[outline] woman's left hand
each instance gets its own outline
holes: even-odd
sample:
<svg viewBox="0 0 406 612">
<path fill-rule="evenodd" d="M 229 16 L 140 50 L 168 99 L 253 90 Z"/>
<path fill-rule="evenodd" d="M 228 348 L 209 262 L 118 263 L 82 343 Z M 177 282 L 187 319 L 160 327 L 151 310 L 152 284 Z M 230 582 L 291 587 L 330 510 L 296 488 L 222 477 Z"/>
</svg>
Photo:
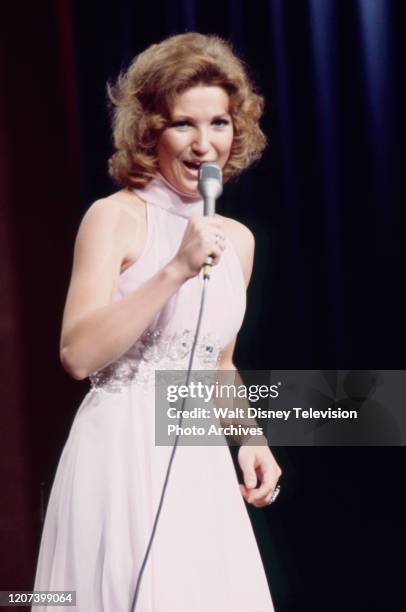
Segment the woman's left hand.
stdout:
<svg viewBox="0 0 406 612">
<path fill-rule="evenodd" d="M 247 502 L 252 504 L 256 507 L 263 507 L 269 504 L 275 488 L 282 473 L 281 469 L 276 461 L 267 445 L 254 446 L 254 441 L 252 437 L 248 443 L 240 447 L 238 453 L 238 461 L 243 474 L 244 484 L 240 484 L 240 489 L 243 496 Z M 259 478 L 260 486 L 256 488 Z"/>
</svg>

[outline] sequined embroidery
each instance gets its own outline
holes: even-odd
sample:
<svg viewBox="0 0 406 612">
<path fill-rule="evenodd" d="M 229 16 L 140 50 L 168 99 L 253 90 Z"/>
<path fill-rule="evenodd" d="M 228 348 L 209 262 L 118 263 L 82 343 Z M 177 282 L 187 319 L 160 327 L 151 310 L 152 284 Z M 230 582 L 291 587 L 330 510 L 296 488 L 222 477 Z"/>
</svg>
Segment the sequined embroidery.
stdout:
<svg viewBox="0 0 406 612">
<path fill-rule="evenodd" d="M 92 390 L 97 391 L 106 391 L 112 393 L 118 393 L 126 386 L 135 382 L 144 388 L 154 384 L 156 370 L 187 370 L 194 337 L 193 331 L 188 329 L 169 335 L 159 329 L 153 330 L 147 329 L 131 349 L 131 356 L 127 353 L 111 364 L 102 369 L 96 371 L 89 376 Z M 211 334 L 205 334 L 197 343 L 193 363 L 193 370 L 210 370 L 217 368 L 220 352 L 222 348 L 218 339 Z"/>
</svg>

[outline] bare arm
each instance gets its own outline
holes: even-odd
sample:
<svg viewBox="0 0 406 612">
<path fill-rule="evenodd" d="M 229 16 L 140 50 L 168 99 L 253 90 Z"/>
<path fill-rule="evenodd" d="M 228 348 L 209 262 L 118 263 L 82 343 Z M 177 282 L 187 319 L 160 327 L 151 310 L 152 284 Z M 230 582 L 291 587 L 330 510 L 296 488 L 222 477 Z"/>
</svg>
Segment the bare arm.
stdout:
<svg viewBox="0 0 406 612">
<path fill-rule="evenodd" d="M 167 265 L 135 291 L 117 302 L 111 302 L 113 290 L 120 273 L 120 268 L 127 248 L 125 227 L 129 220 L 122 207 L 114 205 L 110 197 L 94 203 L 84 216 L 76 239 L 72 275 L 64 311 L 60 347 L 61 362 L 69 374 L 77 379 L 82 379 L 115 360 L 129 349 L 184 281 L 198 273 L 208 254 L 213 253 L 216 263 L 221 255 L 221 247 L 215 243 L 215 234 L 222 225 L 218 218 L 190 220 L 177 255 Z"/>
<path fill-rule="evenodd" d="M 246 501 L 256 507 L 262 507 L 269 504 L 282 471 L 269 447 L 265 436 L 252 436 L 248 435 L 234 436 L 235 441 L 240 445 L 238 452 L 238 462 L 242 472 L 244 483 L 239 485 L 241 493 Z M 235 226 L 235 229 L 241 231 L 239 239 L 233 242 L 240 257 L 247 286 L 251 276 L 254 252 L 254 239 L 248 228 Z M 234 374 L 233 384 L 238 385 L 243 383 L 233 362 L 233 356 L 236 340 L 235 338 L 225 349 L 221 356 L 218 376 L 222 377 L 222 370 L 232 370 L 230 374 L 224 372 L 229 385 L 230 377 Z M 226 425 L 230 424 L 241 425 L 257 428 L 256 419 L 232 419 L 221 424 Z M 248 407 L 248 400 L 243 408 Z"/>
<path fill-rule="evenodd" d="M 243 271 L 247 288 L 251 278 L 253 265 L 255 245 L 254 237 L 250 230 L 240 223 L 229 219 L 229 234 L 237 253 L 238 253 Z M 233 356 L 237 339 L 235 337 L 224 350 L 221 355 L 219 365 L 219 378 L 224 379 L 222 384 L 231 384 L 238 387 L 244 384 L 236 367 L 233 361 Z M 233 425 L 240 425 L 246 427 L 258 429 L 258 425 L 255 419 L 249 417 L 242 419 L 221 419 L 222 426 Z M 233 440 L 239 445 L 245 444 L 252 437 L 251 434 L 238 436 L 236 435 L 232 436 Z M 249 405 L 247 400 L 244 402 L 239 398 L 239 405 L 246 412 Z M 263 444 L 267 444 L 265 437 L 255 436 L 256 443 Z M 234 408 L 230 404 L 227 408 Z"/>
</svg>

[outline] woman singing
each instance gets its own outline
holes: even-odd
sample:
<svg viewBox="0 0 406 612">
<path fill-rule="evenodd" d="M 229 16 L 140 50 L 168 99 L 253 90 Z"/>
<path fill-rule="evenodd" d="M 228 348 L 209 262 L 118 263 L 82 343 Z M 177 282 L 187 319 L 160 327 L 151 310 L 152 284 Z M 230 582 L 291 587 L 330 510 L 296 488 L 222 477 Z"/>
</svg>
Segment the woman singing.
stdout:
<svg viewBox="0 0 406 612">
<path fill-rule="evenodd" d="M 112 108 L 115 151 L 110 160 L 110 175 L 122 189 L 92 204 L 81 221 L 75 244 L 73 268 L 63 319 L 60 354 L 63 366 L 74 379 L 90 378 L 91 386 L 77 412 L 59 462 L 48 505 L 36 573 L 35 590 L 76 590 L 76 609 L 81 612 L 129 612 L 138 577 L 151 534 L 172 448 L 155 444 L 154 370 L 187 370 L 198 317 L 203 281 L 202 267 L 209 256 L 214 260 L 193 366 L 193 370 L 235 370 L 232 354 L 245 311 L 245 297 L 253 262 L 254 240 L 250 231 L 238 221 L 218 215 L 203 217 L 203 203 L 198 190 L 199 165 L 214 161 L 223 171 L 224 183 L 260 157 L 266 142 L 258 124 L 264 104 L 228 43 L 215 36 L 188 33 L 169 38 L 138 55 L 109 91 Z M 140 612 L 272 612 L 274 608 L 245 502 L 261 508 L 272 501 L 281 470 L 267 445 L 250 439 L 239 447 L 238 458 L 245 484 L 239 484 L 227 444 L 177 447 L 156 532 L 142 580 L 136 609 Z"/>
</svg>

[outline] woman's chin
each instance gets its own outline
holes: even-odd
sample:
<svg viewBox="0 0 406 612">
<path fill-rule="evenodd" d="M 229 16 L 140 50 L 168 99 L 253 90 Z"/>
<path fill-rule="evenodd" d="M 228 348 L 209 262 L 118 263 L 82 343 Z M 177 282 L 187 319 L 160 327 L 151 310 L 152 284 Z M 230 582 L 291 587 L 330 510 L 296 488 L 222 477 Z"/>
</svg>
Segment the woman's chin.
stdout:
<svg viewBox="0 0 406 612">
<path fill-rule="evenodd" d="M 178 180 L 174 181 L 175 185 L 174 184 L 175 188 L 184 193 L 192 195 L 195 195 L 199 193 L 198 188 L 198 172 L 193 176 L 183 176 L 178 178 Z"/>
<path fill-rule="evenodd" d="M 178 187 L 179 191 L 183 192 L 183 193 L 196 196 L 197 195 L 199 195 L 198 185 L 198 181 L 196 180 L 194 181 L 189 181 L 188 185 L 184 184 L 183 187 Z"/>
</svg>

